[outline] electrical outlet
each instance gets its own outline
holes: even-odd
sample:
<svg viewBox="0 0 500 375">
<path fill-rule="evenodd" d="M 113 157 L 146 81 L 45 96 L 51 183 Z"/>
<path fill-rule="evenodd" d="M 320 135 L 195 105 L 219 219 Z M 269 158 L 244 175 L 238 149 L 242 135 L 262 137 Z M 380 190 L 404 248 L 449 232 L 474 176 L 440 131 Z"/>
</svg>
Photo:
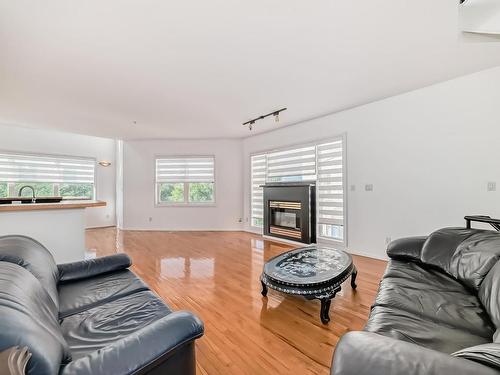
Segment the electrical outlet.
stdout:
<svg viewBox="0 0 500 375">
<path fill-rule="evenodd" d="M 496 182 L 492 181 L 491 181 L 487 183 L 487 191 L 492 192 L 492 191 L 496 191 Z"/>
<path fill-rule="evenodd" d="M 366 184 L 365 187 L 365 191 L 373 191 L 373 184 Z"/>
</svg>

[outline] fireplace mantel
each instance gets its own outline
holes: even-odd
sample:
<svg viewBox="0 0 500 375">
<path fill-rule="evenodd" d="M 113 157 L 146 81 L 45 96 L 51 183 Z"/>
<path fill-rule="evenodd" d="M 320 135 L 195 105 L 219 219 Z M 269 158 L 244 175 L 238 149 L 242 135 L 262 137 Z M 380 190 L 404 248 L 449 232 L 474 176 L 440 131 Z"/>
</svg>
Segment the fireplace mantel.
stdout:
<svg viewBox="0 0 500 375">
<path fill-rule="evenodd" d="M 314 186 L 317 184 L 316 183 L 312 181 L 313 182 L 309 181 L 310 182 L 281 182 L 267 183 L 263 185 L 259 185 L 264 188 L 269 187 L 293 187 Z"/>
</svg>

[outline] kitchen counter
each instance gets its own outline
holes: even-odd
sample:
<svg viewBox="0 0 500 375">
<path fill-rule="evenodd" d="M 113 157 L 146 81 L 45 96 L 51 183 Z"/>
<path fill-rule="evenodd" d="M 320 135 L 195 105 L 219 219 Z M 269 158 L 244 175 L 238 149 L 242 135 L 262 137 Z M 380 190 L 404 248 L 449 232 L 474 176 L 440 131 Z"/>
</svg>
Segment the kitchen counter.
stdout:
<svg viewBox="0 0 500 375">
<path fill-rule="evenodd" d="M 105 209 L 106 202 L 93 200 L 65 200 L 55 203 L 12 203 L 0 205 L 0 236 L 7 235 L 21 235 L 33 238 L 45 246 L 54 257 L 57 263 L 73 262 L 84 259 L 86 250 L 85 241 L 86 216 L 84 212 L 88 209 Z"/>
<path fill-rule="evenodd" d="M 57 203 L 35 203 L 13 204 L 0 204 L 0 212 L 9 211 L 22 211 L 45 210 L 50 210 L 71 209 L 78 208 L 101 207 L 106 206 L 106 202 L 102 201 L 92 200 L 64 200 Z"/>
</svg>

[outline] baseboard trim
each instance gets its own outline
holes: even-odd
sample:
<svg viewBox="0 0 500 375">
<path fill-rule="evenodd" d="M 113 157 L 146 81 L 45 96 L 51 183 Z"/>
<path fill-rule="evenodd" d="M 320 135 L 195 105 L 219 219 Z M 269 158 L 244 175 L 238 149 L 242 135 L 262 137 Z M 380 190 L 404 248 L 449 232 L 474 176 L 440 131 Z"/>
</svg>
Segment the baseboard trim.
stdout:
<svg viewBox="0 0 500 375">
<path fill-rule="evenodd" d="M 167 229 L 145 228 L 123 228 L 120 230 L 125 231 L 137 231 L 164 232 L 243 232 L 242 228 L 226 229 L 215 228 L 197 229 Z"/>
<path fill-rule="evenodd" d="M 84 228 L 87 229 L 96 229 L 113 228 L 118 226 L 115 225 L 107 225 L 103 226 L 91 226 Z"/>
<path fill-rule="evenodd" d="M 388 257 L 384 256 L 380 256 L 360 251 L 355 250 L 347 249 L 347 253 L 348 252 L 351 254 L 365 257 L 373 259 L 381 260 L 386 261 L 388 260 Z"/>
</svg>

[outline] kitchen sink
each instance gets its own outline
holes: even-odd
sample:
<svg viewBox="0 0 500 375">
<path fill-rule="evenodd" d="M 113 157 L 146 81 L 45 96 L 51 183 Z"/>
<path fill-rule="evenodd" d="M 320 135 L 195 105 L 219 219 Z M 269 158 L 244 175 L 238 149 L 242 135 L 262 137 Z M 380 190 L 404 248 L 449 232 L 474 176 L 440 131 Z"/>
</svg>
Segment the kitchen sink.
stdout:
<svg viewBox="0 0 500 375">
<path fill-rule="evenodd" d="M 62 201 L 63 197 L 58 197 L 52 196 L 54 197 L 35 197 L 35 201 L 34 203 L 31 197 L 14 197 L 0 198 L 0 204 L 17 204 L 22 203 L 20 204 L 42 203 L 57 203 Z"/>
</svg>

